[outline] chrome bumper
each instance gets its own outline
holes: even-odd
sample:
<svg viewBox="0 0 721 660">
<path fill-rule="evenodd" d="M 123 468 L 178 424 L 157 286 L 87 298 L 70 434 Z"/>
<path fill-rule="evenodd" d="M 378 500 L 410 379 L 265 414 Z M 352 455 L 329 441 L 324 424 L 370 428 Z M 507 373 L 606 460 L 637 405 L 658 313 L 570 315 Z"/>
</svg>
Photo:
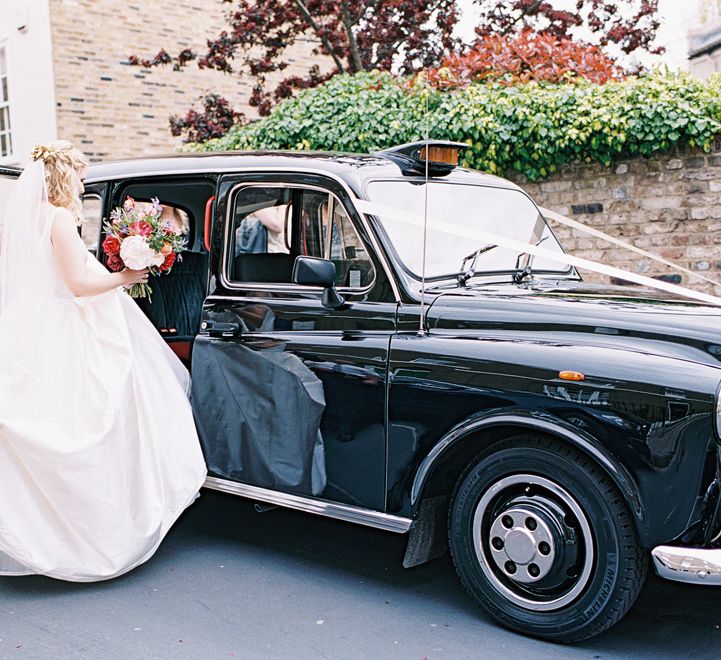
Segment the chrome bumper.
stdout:
<svg viewBox="0 0 721 660">
<path fill-rule="evenodd" d="M 658 546 L 652 550 L 652 555 L 656 572 L 660 577 L 671 580 L 695 584 L 716 585 L 721 585 L 721 549 L 712 549 L 666 546 Z"/>
</svg>

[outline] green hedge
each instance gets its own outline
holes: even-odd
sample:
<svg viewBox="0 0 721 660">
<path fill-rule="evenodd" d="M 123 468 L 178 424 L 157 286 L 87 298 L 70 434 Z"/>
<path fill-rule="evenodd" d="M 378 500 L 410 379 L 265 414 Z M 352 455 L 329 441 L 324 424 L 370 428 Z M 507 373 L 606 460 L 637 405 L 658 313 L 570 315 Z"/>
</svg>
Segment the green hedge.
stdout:
<svg viewBox="0 0 721 660">
<path fill-rule="evenodd" d="M 367 152 L 423 138 L 427 103 L 431 138 L 463 141 L 470 145 L 462 165 L 497 174 L 517 170 L 533 180 L 549 175 L 561 164 L 578 160 L 597 161 L 609 165 L 618 159 L 639 154 L 648 155 L 676 144 L 711 149 L 715 137 L 721 135 L 721 74 L 703 82 L 685 73 L 657 70 L 647 75 L 601 86 L 590 83 L 555 85 L 534 83 L 513 87 L 491 84 L 477 84 L 452 92 L 413 86 L 386 73 L 374 72 L 335 77 L 319 88 L 305 91 L 277 106 L 271 115 L 253 124 L 235 128 L 222 138 L 199 145 L 190 145 L 189 150 L 284 149 Z"/>
</svg>

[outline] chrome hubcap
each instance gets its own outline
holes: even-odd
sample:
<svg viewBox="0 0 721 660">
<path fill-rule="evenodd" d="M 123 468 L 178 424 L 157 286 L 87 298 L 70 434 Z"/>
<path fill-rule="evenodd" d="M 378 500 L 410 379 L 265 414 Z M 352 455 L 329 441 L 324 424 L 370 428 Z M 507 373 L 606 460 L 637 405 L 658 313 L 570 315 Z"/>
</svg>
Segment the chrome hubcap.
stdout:
<svg viewBox="0 0 721 660">
<path fill-rule="evenodd" d="M 546 478 L 529 474 L 519 474 L 506 477 L 493 484 L 479 500 L 473 518 L 473 534 L 475 550 L 481 569 L 493 587 L 514 604 L 534 611 L 552 611 L 566 606 L 581 594 L 591 577 L 594 560 L 594 542 L 592 532 L 585 514 L 573 496 L 558 484 Z"/>
<path fill-rule="evenodd" d="M 491 555 L 497 567 L 513 580 L 523 583 L 534 583 L 546 577 L 553 566 L 555 558 L 555 542 L 549 526 L 532 509 L 521 507 L 514 507 L 501 513 L 492 524 L 489 532 L 491 540 L 490 547 Z"/>
</svg>

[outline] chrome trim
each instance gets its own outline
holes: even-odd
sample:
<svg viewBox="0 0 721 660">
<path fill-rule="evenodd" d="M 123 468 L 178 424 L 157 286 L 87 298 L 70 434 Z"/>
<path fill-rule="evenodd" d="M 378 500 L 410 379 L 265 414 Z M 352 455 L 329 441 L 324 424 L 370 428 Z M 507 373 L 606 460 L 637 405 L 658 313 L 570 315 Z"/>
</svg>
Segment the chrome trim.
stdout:
<svg viewBox="0 0 721 660">
<path fill-rule="evenodd" d="M 324 288 L 298 285 L 291 283 L 286 284 L 253 282 L 241 282 L 230 279 L 228 271 L 229 261 L 228 248 L 230 244 L 230 230 L 234 208 L 232 202 L 239 189 L 256 187 L 269 188 L 286 188 L 317 191 L 329 195 L 340 204 L 341 208 L 346 208 L 334 193 L 325 188 L 311 184 L 302 184 L 283 182 L 253 182 L 239 182 L 230 189 L 227 194 L 228 201 L 221 257 L 220 281 L 225 288 L 232 290 L 243 290 L 248 289 L 255 290 L 292 292 L 303 291 L 321 293 Z M 375 286 L 377 277 L 374 266 L 373 281 L 364 287 L 338 287 L 339 292 L 351 295 L 361 295 L 367 293 Z"/>
<path fill-rule="evenodd" d="M 208 476 L 203 487 L 255 500 L 349 522 L 397 533 L 404 533 L 408 531 L 412 523 L 411 519 L 350 505 L 328 502 L 312 498 L 300 496 L 231 481 L 216 477 Z"/>
<path fill-rule="evenodd" d="M 539 612 L 553 611 L 563 608 L 578 597 L 590 579 L 594 563 L 594 538 L 590 525 L 584 512 L 573 496 L 555 482 L 540 476 L 528 474 L 517 474 L 508 476 L 493 484 L 482 496 L 474 513 L 472 527 L 474 549 L 481 569 L 491 585 L 496 591 L 518 607 Z M 539 486 L 557 496 L 576 518 L 580 526 L 585 550 L 583 568 L 581 574 L 568 592 L 552 600 L 534 600 L 514 591 L 501 581 L 495 573 L 492 564 L 486 555 L 482 533 L 485 513 L 490 502 L 508 486 L 525 484 Z M 511 577 L 511 581 L 516 581 Z"/>
<path fill-rule="evenodd" d="M 659 577 L 673 581 L 714 586 L 721 585 L 721 549 L 667 546 L 658 546 L 652 550 L 652 556 L 656 572 Z"/>
</svg>

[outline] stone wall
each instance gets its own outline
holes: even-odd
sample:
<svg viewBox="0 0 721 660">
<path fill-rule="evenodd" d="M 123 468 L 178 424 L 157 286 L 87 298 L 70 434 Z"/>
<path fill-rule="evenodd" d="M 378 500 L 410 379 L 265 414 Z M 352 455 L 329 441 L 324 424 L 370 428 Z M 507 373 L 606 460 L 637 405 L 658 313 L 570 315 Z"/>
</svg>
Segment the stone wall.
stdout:
<svg viewBox="0 0 721 660">
<path fill-rule="evenodd" d="M 538 204 L 619 238 L 715 280 L 721 282 L 721 139 L 718 139 L 712 152 L 707 154 L 697 149 L 674 150 L 647 158 L 639 157 L 619 162 L 610 167 L 594 163 L 577 163 L 565 166 L 547 180 L 530 183 L 522 176 L 509 176 L 530 193 Z M 672 270 L 632 252 L 557 224 L 553 229 L 569 253 L 652 277 L 659 276 L 705 292 L 721 295 L 721 286 L 714 286 L 687 275 L 674 276 Z M 608 280 L 602 276 L 583 272 L 585 280 L 601 282 Z"/>
<path fill-rule="evenodd" d="M 234 107 L 252 116 L 254 111 L 247 106 L 252 81 L 215 71 L 201 70 L 193 63 L 179 72 L 169 67 L 146 70 L 124 64 L 131 53 L 150 58 L 162 47 L 174 54 L 185 48 L 202 49 L 207 38 L 216 36 L 226 25 L 223 18 L 228 7 L 219 0 L 154 0 L 147 2 L 129 0 L 50 0 L 54 69 L 56 85 L 58 136 L 73 141 L 94 160 L 172 152 L 182 141 L 170 135 L 168 120 L 169 115 L 183 115 L 208 90 L 227 97 Z M 313 63 L 327 64 L 310 55 L 314 43 L 304 40 L 288 55 L 292 62 L 282 75 L 304 75 Z"/>
</svg>

